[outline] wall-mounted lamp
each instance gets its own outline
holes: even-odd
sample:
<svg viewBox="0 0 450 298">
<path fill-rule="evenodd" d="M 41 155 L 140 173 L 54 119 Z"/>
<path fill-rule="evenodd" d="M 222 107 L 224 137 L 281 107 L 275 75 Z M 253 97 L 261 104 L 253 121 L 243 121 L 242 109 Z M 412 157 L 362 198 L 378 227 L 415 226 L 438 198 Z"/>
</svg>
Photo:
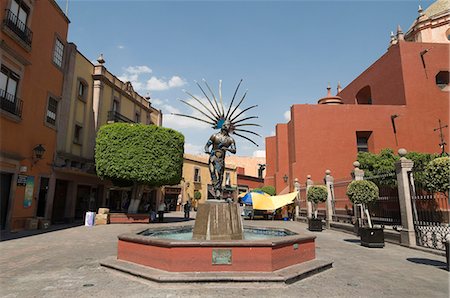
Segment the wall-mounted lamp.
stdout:
<svg viewBox="0 0 450 298">
<path fill-rule="evenodd" d="M 38 161 L 42 159 L 44 154 L 46 150 L 45 149 L 42 145 L 43 144 L 40 144 L 33 148 L 33 151 L 32 164 L 36 164 Z"/>
<path fill-rule="evenodd" d="M 284 182 L 287 183 L 288 180 L 288 176 L 285 174 L 283 177 Z"/>
</svg>

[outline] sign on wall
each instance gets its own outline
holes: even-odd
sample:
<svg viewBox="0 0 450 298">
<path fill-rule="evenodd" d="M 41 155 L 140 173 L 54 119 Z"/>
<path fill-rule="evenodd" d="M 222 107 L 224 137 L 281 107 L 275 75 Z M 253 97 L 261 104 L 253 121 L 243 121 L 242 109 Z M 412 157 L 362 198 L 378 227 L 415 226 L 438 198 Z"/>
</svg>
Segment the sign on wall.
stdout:
<svg viewBox="0 0 450 298">
<path fill-rule="evenodd" d="M 17 186 L 26 186 L 27 178 L 28 176 L 27 175 L 23 175 L 19 174 L 17 177 Z"/>
<path fill-rule="evenodd" d="M 28 208 L 31 207 L 32 203 L 34 188 L 34 176 L 28 176 L 26 182 L 24 200 L 24 208 Z"/>
</svg>

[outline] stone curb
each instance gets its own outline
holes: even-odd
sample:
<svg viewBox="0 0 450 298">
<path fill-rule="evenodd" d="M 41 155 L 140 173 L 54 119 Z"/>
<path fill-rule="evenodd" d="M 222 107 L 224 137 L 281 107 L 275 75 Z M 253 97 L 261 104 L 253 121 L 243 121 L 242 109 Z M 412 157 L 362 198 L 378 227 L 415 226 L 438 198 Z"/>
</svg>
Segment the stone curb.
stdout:
<svg viewBox="0 0 450 298">
<path fill-rule="evenodd" d="M 316 259 L 300 264 L 288 267 L 272 272 L 170 272 L 140 265 L 125 261 L 118 260 L 114 257 L 110 257 L 101 261 L 100 265 L 107 268 L 117 270 L 138 277 L 160 283 L 198 283 L 235 282 L 273 282 L 290 284 L 308 277 L 326 270 L 332 268 L 333 261 Z"/>
</svg>

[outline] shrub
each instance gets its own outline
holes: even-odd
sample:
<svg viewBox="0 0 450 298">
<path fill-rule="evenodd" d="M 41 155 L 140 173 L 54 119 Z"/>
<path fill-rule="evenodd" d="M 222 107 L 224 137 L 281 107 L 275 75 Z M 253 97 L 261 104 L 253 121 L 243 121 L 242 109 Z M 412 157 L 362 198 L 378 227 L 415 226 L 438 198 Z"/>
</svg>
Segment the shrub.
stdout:
<svg viewBox="0 0 450 298">
<path fill-rule="evenodd" d="M 320 185 L 318 186 L 312 186 L 308 189 L 307 196 L 308 201 L 313 202 L 311 203 L 317 204 L 321 202 L 325 202 L 327 199 L 327 197 L 328 195 L 326 186 Z"/>
<path fill-rule="evenodd" d="M 274 196 L 276 193 L 275 188 L 272 186 L 264 186 L 260 189 L 264 192 L 272 196 Z"/>
<path fill-rule="evenodd" d="M 450 164 L 450 157 L 441 157 L 435 159 L 428 163 L 425 169 L 424 178 L 426 187 L 431 191 L 437 192 L 448 193 L 449 191 Z"/>
<path fill-rule="evenodd" d="M 145 184 L 158 187 L 164 185 L 174 185 L 179 183 L 181 179 L 183 162 L 184 144 L 184 136 L 180 133 L 174 130 L 153 125 L 132 124 L 124 123 L 106 124 L 99 129 L 96 140 L 95 156 L 97 173 L 100 177 L 118 181 L 122 184 L 127 181 L 131 181 L 140 184 Z"/>
<path fill-rule="evenodd" d="M 196 200 L 200 200 L 202 195 L 201 196 L 201 191 L 200 193 L 197 189 L 194 193 L 194 199 Z"/>
<path fill-rule="evenodd" d="M 377 199 L 379 196 L 379 190 L 376 184 L 371 181 L 363 180 L 358 181 L 353 181 L 348 185 L 347 190 L 347 195 L 352 203 L 357 204 L 366 204 Z"/>
</svg>

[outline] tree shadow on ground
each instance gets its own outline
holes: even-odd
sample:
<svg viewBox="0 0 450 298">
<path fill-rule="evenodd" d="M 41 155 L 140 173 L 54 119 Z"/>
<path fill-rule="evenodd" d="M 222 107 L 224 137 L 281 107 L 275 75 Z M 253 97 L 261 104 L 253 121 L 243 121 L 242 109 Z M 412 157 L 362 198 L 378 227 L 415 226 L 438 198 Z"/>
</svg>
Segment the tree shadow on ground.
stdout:
<svg viewBox="0 0 450 298">
<path fill-rule="evenodd" d="M 170 223 L 183 222 L 187 222 L 195 220 L 196 219 L 190 218 L 191 219 L 186 219 L 183 217 L 164 217 L 164 218 L 163 222 L 159 222 L 158 219 L 159 218 L 155 218 L 157 219 L 149 224 L 159 224 Z"/>
<path fill-rule="evenodd" d="M 419 264 L 428 265 L 440 268 L 441 269 L 446 270 L 447 263 L 441 261 L 423 258 L 407 258 L 406 260 L 413 263 Z"/>
<path fill-rule="evenodd" d="M 351 243 L 360 243 L 360 239 L 342 239 L 345 241 Z"/>
<path fill-rule="evenodd" d="M 50 225 L 47 229 L 25 230 L 15 232 L 11 232 L 6 230 L 2 230 L 0 234 L 0 241 L 5 241 L 17 239 L 36 235 L 52 232 L 70 228 L 84 225 L 84 222 L 77 221 L 77 222 L 65 224 L 56 224 Z"/>
</svg>

